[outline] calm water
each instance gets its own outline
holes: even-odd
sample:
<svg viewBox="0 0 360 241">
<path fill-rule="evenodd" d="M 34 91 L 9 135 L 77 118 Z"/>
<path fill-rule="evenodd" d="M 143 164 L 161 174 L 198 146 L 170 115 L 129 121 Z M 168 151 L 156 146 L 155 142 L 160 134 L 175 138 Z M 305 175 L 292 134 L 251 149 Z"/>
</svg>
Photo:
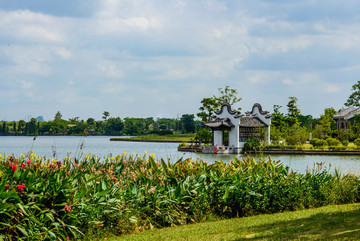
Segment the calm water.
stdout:
<svg viewBox="0 0 360 241">
<path fill-rule="evenodd" d="M 146 150 L 148 155 L 154 153 L 157 158 L 169 159 L 175 161 L 182 157 L 195 159 L 200 158 L 212 162 L 221 159 L 226 162 L 233 159 L 234 155 L 219 155 L 177 152 L 178 143 L 157 143 L 135 142 L 122 142 L 110 141 L 110 136 L 97 136 L 81 137 L 67 136 L 53 137 L 43 136 L 37 137 L 34 142 L 32 137 L 8 137 L 0 136 L 0 153 L 15 154 L 15 155 L 26 154 L 32 149 L 37 154 L 52 158 L 55 152 L 57 158 L 62 158 L 67 156 L 76 157 L 90 153 L 100 157 L 109 155 L 110 153 L 114 155 L 124 153 L 143 156 Z M 271 159 L 280 161 L 291 168 L 300 172 L 305 172 L 307 166 L 313 167 L 316 162 L 325 162 L 327 166 L 331 165 L 332 171 L 336 168 L 343 173 L 352 173 L 360 175 L 360 156 L 331 156 L 309 155 L 302 156 L 292 155 L 270 155 Z M 239 158 L 244 156 L 240 155 L 236 155 Z M 260 156 L 255 157 L 260 159 Z"/>
</svg>

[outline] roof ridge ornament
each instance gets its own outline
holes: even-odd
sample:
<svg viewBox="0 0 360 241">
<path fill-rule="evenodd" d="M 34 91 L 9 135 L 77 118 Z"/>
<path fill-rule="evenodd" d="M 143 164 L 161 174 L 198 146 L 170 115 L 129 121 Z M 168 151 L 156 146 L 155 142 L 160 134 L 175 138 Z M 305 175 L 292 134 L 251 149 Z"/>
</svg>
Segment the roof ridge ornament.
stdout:
<svg viewBox="0 0 360 241">
<path fill-rule="evenodd" d="M 263 111 L 262 107 L 259 103 L 255 103 L 252 108 L 251 114 L 252 113 L 254 113 L 254 110 L 256 106 L 259 110 L 260 114 L 264 115 L 268 115 L 269 113 L 269 111 Z"/>
<path fill-rule="evenodd" d="M 220 110 L 219 111 L 215 111 L 215 114 L 219 115 L 222 114 L 223 110 L 223 107 L 226 106 L 229 113 L 232 115 L 238 114 L 238 111 L 232 110 L 231 107 L 230 103 L 226 102 L 224 102 L 220 108 Z"/>
</svg>

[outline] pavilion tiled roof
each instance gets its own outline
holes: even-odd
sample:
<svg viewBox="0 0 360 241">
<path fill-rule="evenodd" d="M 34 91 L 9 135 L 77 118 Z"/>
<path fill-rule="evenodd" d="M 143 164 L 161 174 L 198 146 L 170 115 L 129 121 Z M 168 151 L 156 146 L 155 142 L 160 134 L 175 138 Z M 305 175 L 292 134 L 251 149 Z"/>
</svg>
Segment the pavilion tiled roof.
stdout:
<svg viewBox="0 0 360 241">
<path fill-rule="evenodd" d="M 242 116 L 240 119 L 240 127 L 267 127 L 268 125 L 266 124 L 258 118 L 254 116 L 250 115 L 245 115 L 247 116 Z"/>
<path fill-rule="evenodd" d="M 217 119 L 213 121 L 203 123 L 206 124 L 204 125 L 210 128 L 229 128 L 234 127 L 234 125 L 229 118 L 217 118 Z"/>
</svg>

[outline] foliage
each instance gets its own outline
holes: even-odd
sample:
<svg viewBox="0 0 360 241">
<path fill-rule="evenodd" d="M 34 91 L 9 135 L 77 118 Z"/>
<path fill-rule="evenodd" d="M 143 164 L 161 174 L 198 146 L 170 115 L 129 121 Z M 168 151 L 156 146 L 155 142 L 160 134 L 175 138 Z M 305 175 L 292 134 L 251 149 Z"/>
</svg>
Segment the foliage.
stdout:
<svg viewBox="0 0 360 241">
<path fill-rule="evenodd" d="M 272 120 L 271 122 L 272 126 L 281 131 L 283 130 L 283 129 L 286 125 L 285 117 L 283 113 L 280 112 L 280 108 L 283 106 L 278 105 L 274 105 L 273 108 L 274 108 L 274 112 L 272 114 Z"/>
<path fill-rule="evenodd" d="M 283 133 L 287 144 L 290 145 L 304 144 L 308 139 L 309 138 L 309 134 L 308 130 L 304 127 L 300 127 L 296 125 L 292 125 L 294 126 L 284 128 L 284 129 Z"/>
<path fill-rule="evenodd" d="M 348 106 L 353 106 L 360 107 L 360 80 L 352 86 L 352 92 L 348 98 L 346 103 L 343 105 Z"/>
<path fill-rule="evenodd" d="M 329 145 L 327 144 L 329 143 L 325 140 L 316 138 L 312 138 L 310 141 L 310 145 L 311 144 L 315 147 L 321 147 Z"/>
<path fill-rule="evenodd" d="M 358 147 L 360 147 L 360 138 L 358 138 L 354 140 L 354 144 Z"/>
<path fill-rule="evenodd" d="M 182 128 L 184 133 L 194 133 L 196 129 L 194 118 L 195 118 L 193 114 L 183 114 L 180 120 L 180 121 L 182 124 Z"/>
<path fill-rule="evenodd" d="M 123 155 L 109 156 L 102 159 L 89 155 L 80 160 L 68 158 L 61 160 L 51 160 L 32 154 L 28 157 L 5 156 L 0 158 L 0 211 L 0 231 L 2 239 L 35 240 L 57 240 L 78 239 L 84 236 L 95 235 L 94 239 L 103 238 L 104 232 L 116 235 L 149 229 L 200 222 L 209 217 L 222 217 L 226 218 L 287 211 L 333 204 L 351 203 L 359 201 L 359 178 L 352 175 L 331 174 L 318 163 L 313 170 L 302 174 L 292 171 L 278 162 L 264 159 L 256 162 L 253 158 L 235 159 L 227 163 L 220 161 L 210 164 L 202 160 L 181 159 L 173 163 L 166 162 L 162 159 L 156 160 L 153 154 L 149 156 L 127 156 L 125 152 Z"/>
<path fill-rule="evenodd" d="M 247 139 L 244 145 L 244 151 L 260 151 L 260 149 L 261 145 L 259 140 L 254 138 L 250 138 L 248 139 Z"/>
<path fill-rule="evenodd" d="M 211 143 L 212 141 L 212 135 L 211 131 L 207 128 L 203 128 L 201 129 L 196 133 L 195 138 L 196 141 L 201 141 L 203 143 Z"/>
<path fill-rule="evenodd" d="M 201 102 L 202 106 L 199 108 L 200 112 L 196 114 L 199 117 L 205 122 L 207 121 L 211 121 L 214 112 L 219 110 L 223 103 L 230 103 L 228 104 L 233 105 L 241 101 L 241 100 L 242 99 L 237 97 L 238 92 L 236 89 L 232 89 L 228 86 L 224 86 L 226 87 L 224 89 L 220 88 L 218 88 L 219 93 L 219 97 L 214 95 L 211 97 L 203 98 Z M 241 111 L 241 107 L 236 110 Z"/>
<path fill-rule="evenodd" d="M 295 97 L 289 97 L 289 101 L 287 105 L 288 109 L 287 120 L 288 125 L 291 126 L 295 125 L 299 125 L 299 123 L 298 116 L 299 116 L 301 112 L 299 108 L 298 109 L 297 100 L 299 100 Z"/>
<path fill-rule="evenodd" d="M 327 142 L 329 146 L 340 146 L 341 144 L 342 143 L 338 140 L 334 138 L 327 138 L 326 141 Z"/>
</svg>

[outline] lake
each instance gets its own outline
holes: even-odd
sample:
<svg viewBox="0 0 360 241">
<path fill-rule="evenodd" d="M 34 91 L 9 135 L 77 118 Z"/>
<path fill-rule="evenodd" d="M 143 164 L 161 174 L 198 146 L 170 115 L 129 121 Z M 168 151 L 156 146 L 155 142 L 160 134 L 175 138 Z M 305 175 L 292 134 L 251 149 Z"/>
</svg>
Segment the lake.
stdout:
<svg viewBox="0 0 360 241">
<path fill-rule="evenodd" d="M 225 163 L 232 159 L 236 156 L 238 158 L 245 158 L 246 156 L 242 155 L 220 155 L 183 152 L 177 152 L 178 143 L 162 143 L 140 142 L 128 142 L 110 141 L 111 136 L 90 136 L 86 137 L 70 136 L 38 136 L 35 141 L 33 137 L 19 136 L 0 136 L 0 154 L 13 154 L 17 156 L 21 154 L 25 155 L 32 150 L 38 155 L 41 155 L 52 158 L 55 153 L 56 158 L 63 158 L 67 156 L 76 157 L 87 155 L 89 153 L 101 157 L 108 156 L 109 154 L 116 155 L 125 152 L 128 154 L 143 156 L 146 151 L 148 155 L 154 153 L 157 158 L 170 159 L 170 161 L 176 161 L 182 157 L 195 159 L 199 158 L 207 161 L 210 163 L 217 161 L 220 157 Z M 311 169 L 317 162 L 325 162 L 325 166 L 331 165 L 331 170 L 337 169 L 342 173 L 352 173 L 356 175 L 360 175 L 360 156 L 335 156 L 313 155 L 306 155 L 302 156 L 296 155 L 271 155 L 271 160 L 279 160 L 285 165 L 290 166 L 291 169 L 304 173 L 308 165 Z M 257 156 L 254 158 L 268 158 L 268 156 Z"/>
</svg>

